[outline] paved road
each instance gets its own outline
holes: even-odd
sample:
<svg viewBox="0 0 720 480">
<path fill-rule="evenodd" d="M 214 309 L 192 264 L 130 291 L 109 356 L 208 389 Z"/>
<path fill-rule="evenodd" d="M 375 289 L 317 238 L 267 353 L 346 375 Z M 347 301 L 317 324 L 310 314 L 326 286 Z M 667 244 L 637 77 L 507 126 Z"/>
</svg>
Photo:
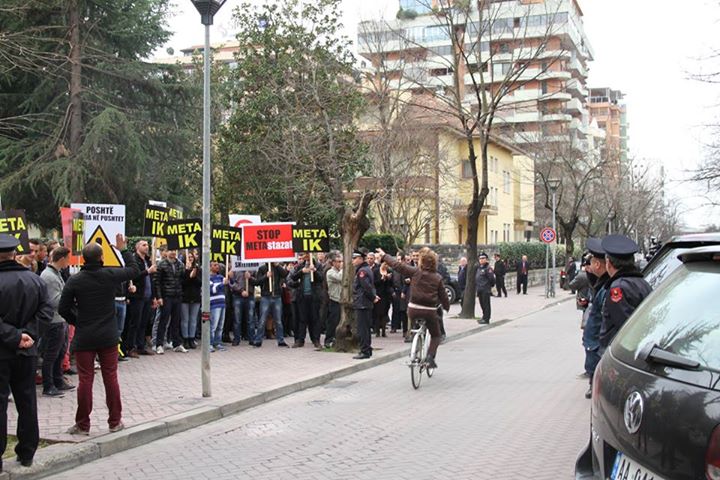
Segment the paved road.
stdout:
<svg viewBox="0 0 720 480">
<path fill-rule="evenodd" d="M 325 386 L 300 392 L 245 412 L 138 448 L 105 458 L 50 478 L 59 479 L 170 479 L 181 478 L 236 479 L 438 479 L 571 479 L 573 460 L 588 434 L 589 402 L 582 397 L 587 384 L 575 378 L 582 366 L 582 351 L 579 342 L 578 316 L 571 301 L 490 330 L 440 347 L 436 375 L 415 392 L 410 385 L 409 370 L 400 360 L 331 382 Z"/>
</svg>

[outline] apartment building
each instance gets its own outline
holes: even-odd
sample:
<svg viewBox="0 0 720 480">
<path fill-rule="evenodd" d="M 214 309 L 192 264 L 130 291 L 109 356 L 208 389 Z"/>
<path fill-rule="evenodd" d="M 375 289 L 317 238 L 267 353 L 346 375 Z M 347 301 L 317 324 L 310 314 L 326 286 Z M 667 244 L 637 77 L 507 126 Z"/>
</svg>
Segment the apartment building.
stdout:
<svg viewBox="0 0 720 480">
<path fill-rule="evenodd" d="M 623 101 L 624 96 L 621 91 L 605 87 L 601 88 L 591 88 L 588 105 L 591 116 L 596 120 L 598 127 L 606 132 L 605 144 L 606 148 L 612 152 L 616 152 L 621 163 L 627 162 L 627 155 L 628 127 L 626 106 Z"/>
<path fill-rule="evenodd" d="M 454 69 L 459 68 L 465 100 L 470 107 L 477 102 L 472 93 L 472 74 L 482 71 L 485 81 L 498 89 L 513 66 L 525 62 L 525 71 L 515 80 L 498 111 L 495 124 L 503 135 L 514 143 L 529 147 L 540 143 L 568 141 L 587 151 L 596 143 L 598 132 L 594 128 L 587 106 L 588 90 L 586 84 L 589 63 L 593 58 L 593 52 L 583 28 L 583 13 L 577 0 L 499 0 L 488 2 L 488 11 L 483 13 L 482 26 L 479 12 L 470 10 L 470 14 L 454 17 L 456 33 L 460 28 L 465 34 L 466 51 L 480 50 L 477 63 L 465 62 L 455 65 L 448 25 L 444 11 L 448 11 L 448 0 L 400 0 L 397 20 L 386 22 L 366 22 L 359 27 L 358 52 L 374 65 L 385 61 L 385 67 L 397 66 L 398 87 L 442 92 L 453 88 Z M 535 53 L 543 45 L 542 54 Z"/>
</svg>

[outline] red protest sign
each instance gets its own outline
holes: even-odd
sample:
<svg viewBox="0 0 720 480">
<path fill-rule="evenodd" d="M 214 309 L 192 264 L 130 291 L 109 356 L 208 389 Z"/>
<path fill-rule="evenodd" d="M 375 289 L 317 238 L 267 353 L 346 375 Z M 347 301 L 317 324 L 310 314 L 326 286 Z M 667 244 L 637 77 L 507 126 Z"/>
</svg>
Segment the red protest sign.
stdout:
<svg viewBox="0 0 720 480">
<path fill-rule="evenodd" d="M 242 262 L 268 262 L 291 261 L 296 259 L 293 247 L 293 227 L 294 223 L 262 223 L 258 224 L 242 224 Z"/>
</svg>

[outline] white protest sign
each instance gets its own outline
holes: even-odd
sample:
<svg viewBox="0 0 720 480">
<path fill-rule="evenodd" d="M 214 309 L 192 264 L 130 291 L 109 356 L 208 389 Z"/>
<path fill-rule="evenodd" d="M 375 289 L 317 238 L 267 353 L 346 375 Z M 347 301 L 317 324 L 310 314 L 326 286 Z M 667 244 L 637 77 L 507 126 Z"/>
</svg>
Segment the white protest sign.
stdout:
<svg viewBox="0 0 720 480">
<path fill-rule="evenodd" d="M 241 228 L 243 224 L 255 224 L 262 223 L 260 215 L 229 214 L 229 225 L 236 228 Z M 256 271 L 261 264 L 253 262 L 242 262 L 242 261 L 240 256 L 231 256 L 231 262 L 234 269 L 241 269 L 251 271 Z"/>
<path fill-rule="evenodd" d="M 86 244 L 93 240 L 100 243 L 105 251 L 104 255 L 106 266 L 117 267 L 121 266 L 123 262 L 121 257 L 114 246 L 118 234 L 125 236 L 125 205 L 103 204 L 90 204 L 72 203 L 70 208 L 78 210 L 84 214 L 84 223 L 85 227 L 84 234 Z"/>
</svg>

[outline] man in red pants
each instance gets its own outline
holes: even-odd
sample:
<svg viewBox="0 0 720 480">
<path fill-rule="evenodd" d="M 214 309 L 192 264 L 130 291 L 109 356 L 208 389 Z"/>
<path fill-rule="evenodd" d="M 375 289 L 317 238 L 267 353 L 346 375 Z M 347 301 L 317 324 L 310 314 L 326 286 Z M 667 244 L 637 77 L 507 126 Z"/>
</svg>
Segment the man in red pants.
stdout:
<svg viewBox="0 0 720 480">
<path fill-rule="evenodd" d="M 139 275 L 139 270 L 132 254 L 124 251 L 126 244 L 125 237 L 117 234 L 116 247 L 122 254 L 125 264 L 125 268 L 108 268 L 103 265 L 103 249 L 99 244 L 91 243 L 85 246 L 82 251 L 84 265 L 79 273 L 71 277 L 66 283 L 62 293 L 59 305 L 59 314 L 76 328 L 71 348 L 75 355 L 79 379 L 77 391 L 78 405 L 74 424 L 67 432 L 71 434 L 90 435 L 90 416 L 92 409 L 92 389 L 94 377 L 94 362 L 96 355 L 100 363 L 109 414 L 108 424 L 111 432 L 121 431 L 124 427 L 121 419 L 122 407 L 117 373 L 118 357 L 117 347 L 118 343 L 117 324 L 115 318 L 115 290 L 118 285 Z"/>
</svg>

